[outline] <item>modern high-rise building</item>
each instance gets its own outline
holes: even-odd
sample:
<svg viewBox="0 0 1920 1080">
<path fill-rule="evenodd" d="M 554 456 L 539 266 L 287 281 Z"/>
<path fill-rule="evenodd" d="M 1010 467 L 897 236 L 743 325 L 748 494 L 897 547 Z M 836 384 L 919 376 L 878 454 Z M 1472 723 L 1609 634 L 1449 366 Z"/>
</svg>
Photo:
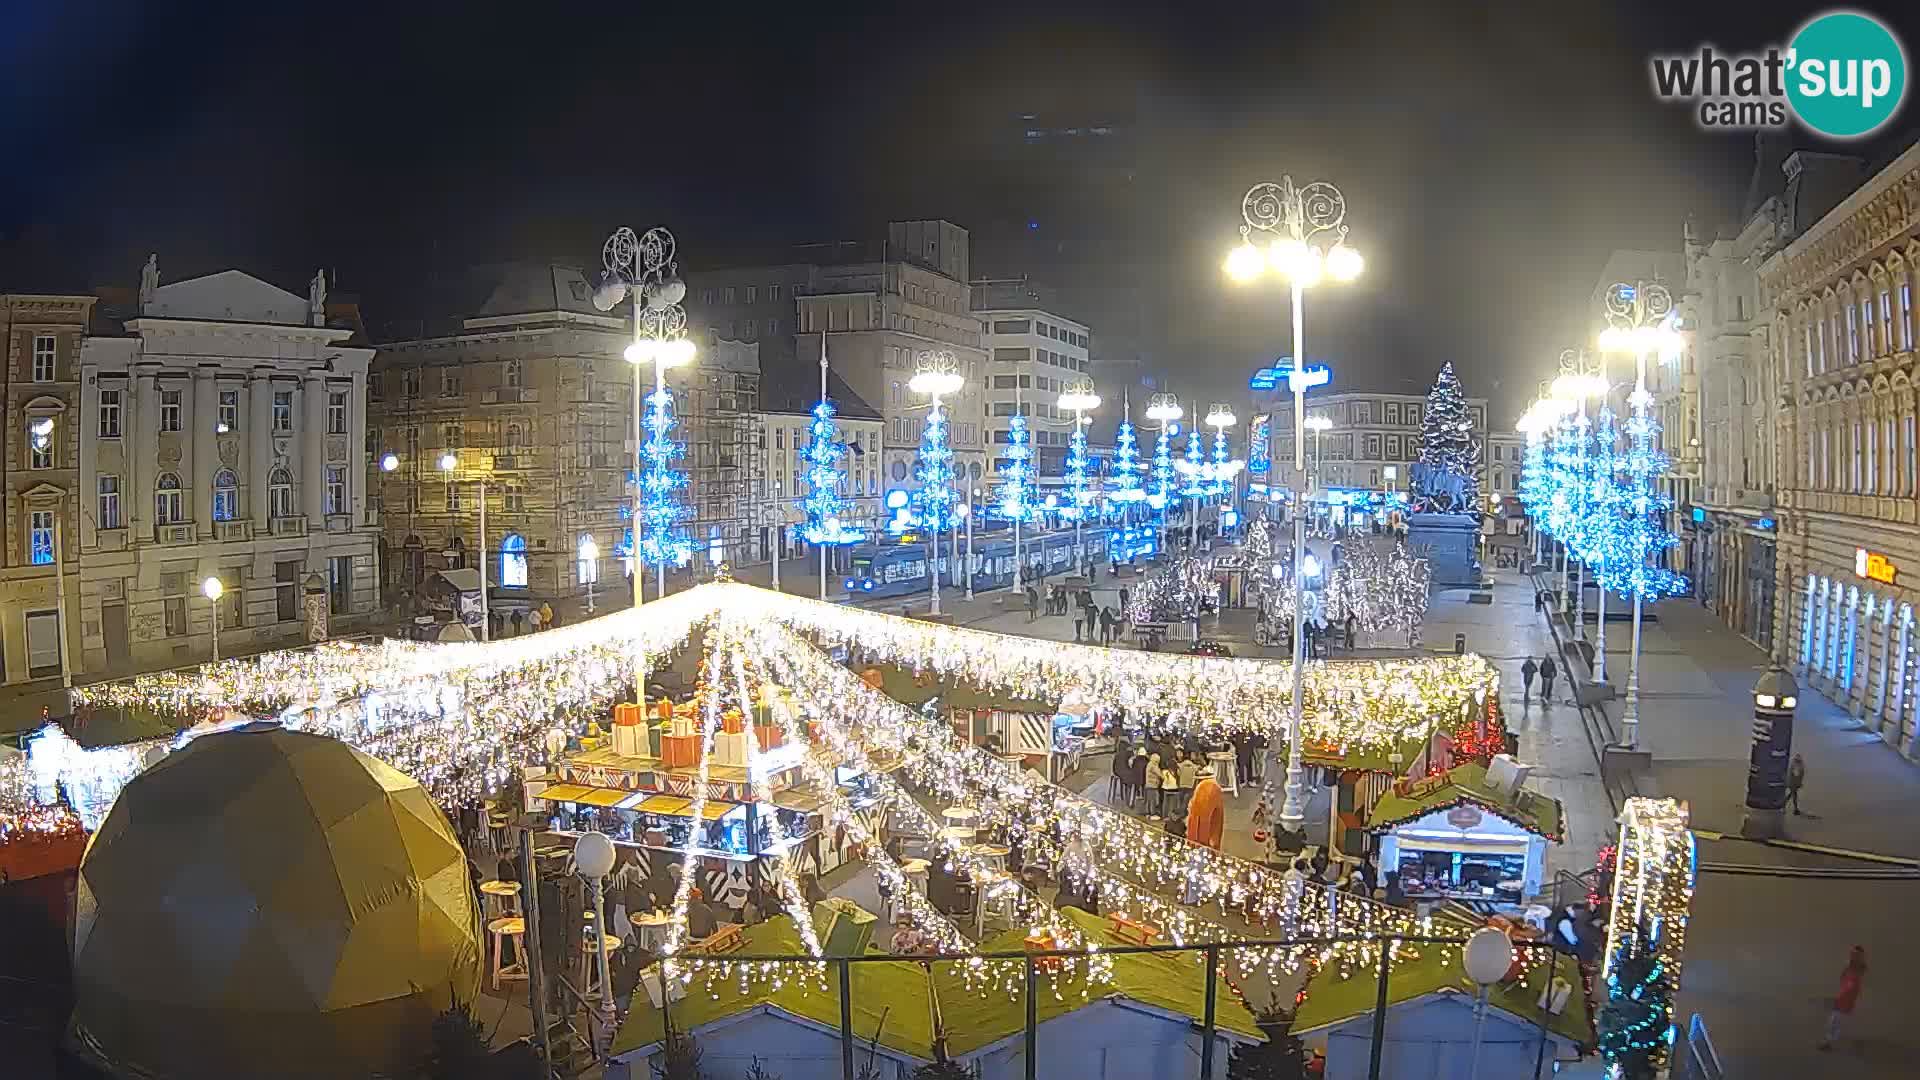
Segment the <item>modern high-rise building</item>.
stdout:
<svg viewBox="0 0 1920 1080">
<path fill-rule="evenodd" d="M 1024 281 L 975 281 L 973 289 L 974 313 L 981 321 L 988 361 L 984 392 L 987 412 L 987 440 L 992 452 L 986 485 L 999 485 L 1006 464 L 1005 449 L 1009 442 L 1009 418 L 1018 413 L 1026 418 L 1034 477 L 1042 500 L 1049 494 L 1064 498 L 1065 462 L 1074 423 L 1073 414 L 1056 406 L 1060 393 L 1077 379 L 1092 378 L 1090 329 L 1084 324 L 1060 314 Z"/>
</svg>

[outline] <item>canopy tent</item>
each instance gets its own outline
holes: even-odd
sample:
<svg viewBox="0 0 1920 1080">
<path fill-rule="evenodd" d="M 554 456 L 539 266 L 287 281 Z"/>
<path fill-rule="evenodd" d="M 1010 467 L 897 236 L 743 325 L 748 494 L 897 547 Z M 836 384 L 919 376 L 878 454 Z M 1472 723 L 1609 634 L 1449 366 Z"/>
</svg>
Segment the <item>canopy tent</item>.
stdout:
<svg viewBox="0 0 1920 1080">
<path fill-rule="evenodd" d="M 331 1076 L 410 1073 L 424 1057 L 434 1016 L 475 994 L 480 970 L 478 918 L 464 857 L 450 825 L 416 781 L 335 739 L 258 723 L 197 738 L 129 781 L 90 843 L 81 867 L 74 938 L 75 1024 L 84 1041 L 115 1070 L 161 1076 L 256 1075 L 268 1061 L 277 1075 Z"/>
</svg>

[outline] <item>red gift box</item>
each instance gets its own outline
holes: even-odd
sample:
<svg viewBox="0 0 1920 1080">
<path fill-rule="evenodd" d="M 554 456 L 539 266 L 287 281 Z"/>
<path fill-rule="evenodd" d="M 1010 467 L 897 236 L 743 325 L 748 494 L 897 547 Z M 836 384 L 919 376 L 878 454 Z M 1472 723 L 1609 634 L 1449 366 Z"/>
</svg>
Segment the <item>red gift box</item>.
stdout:
<svg viewBox="0 0 1920 1080">
<path fill-rule="evenodd" d="M 780 727 L 773 725 L 756 725 L 755 734 L 759 748 L 763 751 L 772 749 L 783 744 L 784 737 Z"/>
<path fill-rule="evenodd" d="M 722 730 L 729 734 L 740 734 L 744 732 L 745 726 L 743 716 L 736 710 L 729 710 L 722 714 Z"/>
<path fill-rule="evenodd" d="M 669 768 L 688 768 L 697 766 L 702 740 L 700 736 L 695 735 L 679 736 L 668 734 L 661 738 L 661 756 L 663 764 Z"/>
</svg>

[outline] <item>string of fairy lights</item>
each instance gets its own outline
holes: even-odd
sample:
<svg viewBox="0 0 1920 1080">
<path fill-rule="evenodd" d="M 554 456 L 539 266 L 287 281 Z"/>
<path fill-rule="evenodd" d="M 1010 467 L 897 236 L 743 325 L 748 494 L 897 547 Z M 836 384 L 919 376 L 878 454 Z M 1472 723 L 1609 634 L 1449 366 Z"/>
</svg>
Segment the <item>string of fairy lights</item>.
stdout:
<svg viewBox="0 0 1920 1080">
<path fill-rule="evenodd" d="M 1636 1048 L 1651 1054 L 1655 1068 L 1664 1067 L 1675 993 L 1679 990 L 1687 927 L 1697 875 L 1696 848 L 1686 805 L 1673 799 L 1628 798 L 1622 810 L 1602 976 L 1610 989 L 1616 985 L 1624 962 L 1631 957 L 1652 956 L 1666 983 L 1664 1027 L 1647 1035 Z"/>
</svg>

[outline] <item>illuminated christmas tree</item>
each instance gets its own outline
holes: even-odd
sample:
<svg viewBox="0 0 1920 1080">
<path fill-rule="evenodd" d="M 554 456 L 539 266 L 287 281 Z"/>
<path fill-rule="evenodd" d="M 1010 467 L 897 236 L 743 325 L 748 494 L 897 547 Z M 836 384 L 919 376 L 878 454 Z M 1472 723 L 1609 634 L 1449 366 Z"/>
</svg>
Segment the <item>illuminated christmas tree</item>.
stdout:
<svg viewBox="0 0 1920 1080">
<path fill-rule="evenodd" d="M 1109 508 L 1117 511 L 1123 520 L 1132 506 L 1145 500 L 1146 496 L 1143 483 L 1144 464 L 1139 461 L 1136 434 L 1129 418 L 1123 412 L 1123 419 L 1116 432 L 1115 448 L 1110 469 L 1111 489 L 1108 498 Z"/>
<path fill-rule="evenodd" d="M 1611 573 L 1630 557 L 1623 549 L 1626 541 L 1625 496 L 1620 475 L 1624 460 L 1618 453 L 1618 430 L 1612 408 L 1603 402 L 1596 414 L 1586 464 L 1582 505 L 1584 509 L 1581 557 L 1604 587 Z"/>
<path fill-rule="evenodd" d="M 1233 467 L 1230 459 L 1227 434 L 1224 426 L 1215 429 L 1211 467 L 1211 481 L 1208 486 L 1207 494 L 1215 496 L 1223 494 L 1227 491 L 1229 477 L 1233 475 Z"/>
<path fill-rule="evenodd" d="M 838 440 L 834 419 L 836 411 L 831 401 L 823 398 L 813 409 L 809 426 L 810 442 L 801 456 L 810 491 L 800 503 L 805 518 L 798 532 L 809 544 L 838 546 L 856 543 L 864 539 L 864 532 L 849 526 L 844 519 L 848 507 L 839 490 L 846 476 L 842 462 L 846 452 L 846 445 Z"/>
<path fill-rule="evenodd" d="M 1623 951 L 1645 938 L 1642 934 L 1622 935 L 1623 954 L 1615 957 L 1606 981 L 1606 999 L 1596 1020 L 1599 1049 L 1604 1059 L 1623 1080 L 1650 1080 L 1658 1075 L 1668 1056 L 1670 1017 L 1670 987 L 1663 964 L 1657 955 Z"/>
<path fill-rule="evenodd" d="M 1175 469 L 1172 456 L 1172 440 L 1178 429 L 1178 424 L 1169 423 L 1162 426 L 1157 439 L 1152 464 L 1153 489 L 1146 499 L 1148 506 L 1157 511 L 1164 511 L 1170 500 Z"/>
<path fill-rule="evenodd" d="M 1189 498 L 1196 498 L 1207 494 L 1207 472 L 1202 433 L 1195 427 L 1188 430 L 1184 457 L 1176 466 L 1178 473 L 1185 478 L 1185 483 L 1179 493 Z"/>
<path fill-rule="evenodd" d="M 1472 510 L 1479 507 L 1480 446 L 1475 438 L 1467 402 L 1450 362 L 1444 365 L 1426 399 L 1418 463 L 1431 470 L 1458 478 L 1461 484 L 1461 496 L 1454 504 L 1456 509 Z"/>
<path fill-rule="evenodd" d="M 1621 559 L 1601 584 L 1624 597 L 1652 601 L 1684 591 L 1687 579 L 1662 565 L 1662 555 L 1679 541 L 1660 523 L 1672 500 L 1654 489 L 1654 480 L 1667 474 L 1671 459 L 1655 445 L 1660 426 L 1647 412 L 1653 396 L 1641 385 L 1630 398 L 1634 413 L 1625 426 L 1628 444 L 1619 466 L 1626 483 L 1621 505 L 1625 523 L 1618 540 Z"/>
<path fill-rule="evenodd" d="M 1068 454 L 1066 460 L 1066 477 L 1069 493 L 1069 505 L 1062 513 L 1071 520 L 1091 516 L 1092 493 L 1088 489 L 1089 468 L 1091 464 L 1087 451 L 1086 423 L 1077 421 L 1070 437 Z"/>
<path fill-rule="evenodd" d="M 936 533 L 946 529 L 953 523 L 957 498 L 954 488 L 953 455 L 949 442 L 946 419 L 937 397 L 931 406 L 923 431 L 914 475 L 920 486 L 912 497 L 919 524 L 926 530 Z"/>
<path fill-rule="evenodd" d="M 643 472 L 639 551 L 642 562 L 652 566 L 684 566 L 692 554 L 693 545 L 681 523 L 691 517 L 691 511 L 681 501 L 680 492 L 688 484 L 688 475 L 676 465 L 685 454 L 685 444 L 672 437 L 675 424 L 672 390 L 664 387 L 647 395 L 643 424 L 647 436 L 642 444 Z"/>
<path fill-rule="evenodd" d="M 1027 522 L 1034 516 L 1030 436 L 1025 418 L 1016 414 L 1009 418 L 1008 440 L 1005 452 L 1006 464 L 998 470 L 1002 480 L 996 506 L 999 515 L 1009 521 Z"/>
</svg>

